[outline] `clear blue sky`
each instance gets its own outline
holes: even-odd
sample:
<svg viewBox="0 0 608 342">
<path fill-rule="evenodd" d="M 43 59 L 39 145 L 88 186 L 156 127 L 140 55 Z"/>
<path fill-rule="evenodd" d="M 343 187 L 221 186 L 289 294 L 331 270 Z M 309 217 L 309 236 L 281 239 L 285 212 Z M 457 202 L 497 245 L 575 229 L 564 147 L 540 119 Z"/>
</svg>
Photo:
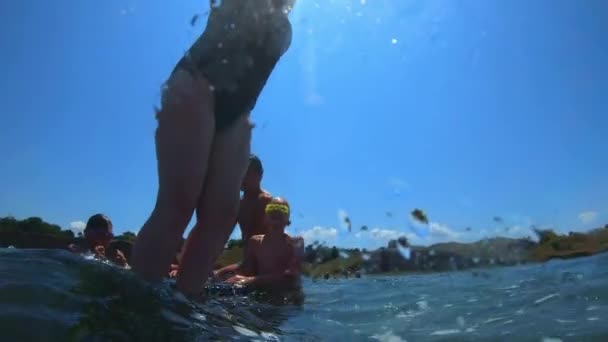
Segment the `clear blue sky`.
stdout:
<svg viewBox="0 0 608 342">
<path fill-rule="evenodd" d="M 293 44 L 272 75 L 252 116 L 259 126 L 254 130 L 253 149 L 266 165 L 265 188 L 290 200 L 294 212 L 291 232 L 305 235 L 309 241 L 323 236 L 331 245 L 370 247 L 385 244 L 387 238 L 404 234 L 422 244 L 455 239 L 467 241 L 494 235 L 526 236 L 530 225 L 552 226 L 562 231 L 587 229 L 608 223 L 608 22 L 608 2 L 602 0 L 476 1 L 345 0 L 299 1 L 291 15 L 294 31 Z M 191 16 L 205 12 L 205 1 L 113 0 L 25 0 L 0 2 L 1 128 L 0 141 L 0 215 L 37 216 L 65 227 L 101 211 L 112 217 L 116 232 L 139 229 L 153 207 L 157 186 L 153 133 L 156 125 L 152 108 L 158 103 L 160 86 L 184 51 L 204 28 L 205 15 L 192 27 Z M 409 212 L 417 206 L 425 210 L 433 223 L 428 227 L 411 227 Z M 347 233 L 339 223 L 338 210 L 344 209 L 352 219 L 354 233 Z M 360 225 L 369 225 L 371 232 L 357 236 Z M 502 216 L 504 223 L 493 222 L 493 216 Z"/>
</svg>

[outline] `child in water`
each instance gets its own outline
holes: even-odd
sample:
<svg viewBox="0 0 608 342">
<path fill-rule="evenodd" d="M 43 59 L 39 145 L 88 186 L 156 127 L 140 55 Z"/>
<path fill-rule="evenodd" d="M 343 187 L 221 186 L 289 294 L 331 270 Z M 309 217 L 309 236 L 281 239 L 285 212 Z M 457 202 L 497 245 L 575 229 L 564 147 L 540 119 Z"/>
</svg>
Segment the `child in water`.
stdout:
<svg viewBox="0 0 608 342">
<path fill-rule="evenodd" d="M 84 242 L 76 244 L 72 244 L 67 248 L 72 252 L 80 254 L 90 252 L 98 259 L 110 261 L 120 266 L 128 267 L 127 259 L 123 253 L 118 248 L 111 248 L 111 245 L 113 237 L 113 225 L 110 219 L 105 214 L 95 214 L 89 218 L 89 219 L 84 230 Z"/>
<path fill-rule="evenodd" d="M 290 208 L 287 201 L 276 196 L 265 208 L 265 222 L 267 229 L 267 233 L 253 236 L 249 239 L 247 251 L 242 264 L 236 271 L 236 275 L 226 280 L 227 283 L 253 287 L 259 289 L 295 289 L 299 288 L 304 250 L 304 240 L 300 237 L 293 238 L 284 232 L 285 228 L 290 224 Z"/>
</svg>

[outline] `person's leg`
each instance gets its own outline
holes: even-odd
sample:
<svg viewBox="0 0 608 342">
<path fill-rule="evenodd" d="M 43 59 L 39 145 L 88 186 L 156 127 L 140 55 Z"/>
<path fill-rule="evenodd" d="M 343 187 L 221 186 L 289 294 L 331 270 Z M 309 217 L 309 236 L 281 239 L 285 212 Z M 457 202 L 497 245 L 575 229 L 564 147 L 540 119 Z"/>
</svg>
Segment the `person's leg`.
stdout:
<svg viewBox="0 0 608 342">
<path fill-rule="evenodd" d="M 178 70 L 171 77 L 163 94 L 162 107 L 157 115 L 158 125 L 156 132 L 156 151 L 158 163 L 158 171 L 159 187 L 155 207 L 151 215 L 140 231 L 133 249 L 132 264 L 133 270 L 146 279 L 152 281 L 160 280 L 168 274 L 170 265 L 180 244 L 183 233 L 197 205 L 202 191 L 215 130 L 215 121 L 213 111 L 213 97 L 208 83 L 204 78 L 193 76 L 186 71 Z"/>
<path fill-rule="evenodd" d="M 177 286 L 180 291 L 190 295 L 196 295 L 200 292 L 212 269 L 213 262 L 218 258 L 234 227 L 239 208 L 241 184 L 249 163 L 251 132 L 252 127 L 248 116 L 243 116 L 227 130 L 217 134 L 214 140 L 207 174 L 201 198 L 197 208 L 197 223 L 188 236 L 177 279 Z"/>
</svg>

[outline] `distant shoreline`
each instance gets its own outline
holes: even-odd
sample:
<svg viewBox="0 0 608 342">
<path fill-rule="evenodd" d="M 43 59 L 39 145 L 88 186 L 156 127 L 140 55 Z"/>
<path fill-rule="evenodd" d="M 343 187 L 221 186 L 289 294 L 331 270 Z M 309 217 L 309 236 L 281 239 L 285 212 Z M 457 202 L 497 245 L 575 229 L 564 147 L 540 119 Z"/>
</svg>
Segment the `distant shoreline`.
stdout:
<svg viewBox="0 0 608 342">
<path fill-rule="evenodd" d="M 529 238 L 517 239 L 501 237 L 489 238 L 470 243 L 447 242 L 435 244 L 427 247 L 419 246 L 410 246 L 405 238 L 389 241 L 387 246 L 369 251 L 364 249 L 328 247 L 317 243 L 307 245 L 305 249 L 303 275 L 313 278 L 348 277 L 363 273 L 368 275 L 407 274 L 426 274 L 431 273 L 516 265 L 521 264 L 544 262 L 554 259 L 569 259 L 590 256 L 608 251 L 608 225 L 582 233 L 571 232 L 567 235 L 560 235 L 549 229 L 535 229 L 537 242 Z M 0 218 L 0 248 L 11 246 L 18 248 L 65 249 L 72 243 L 81 241 L 82 237 L 35 217 L 19 220 L 10 217 Z M 230 240 L 214 266 L 219 267 L 240 262 L 242 255 L 242 240 Z M 126 232 L 114 239 L 126 248 L 125 254 L 130 260 L 130 249 L 137 236 L 131 232 Z"/>
</svg>

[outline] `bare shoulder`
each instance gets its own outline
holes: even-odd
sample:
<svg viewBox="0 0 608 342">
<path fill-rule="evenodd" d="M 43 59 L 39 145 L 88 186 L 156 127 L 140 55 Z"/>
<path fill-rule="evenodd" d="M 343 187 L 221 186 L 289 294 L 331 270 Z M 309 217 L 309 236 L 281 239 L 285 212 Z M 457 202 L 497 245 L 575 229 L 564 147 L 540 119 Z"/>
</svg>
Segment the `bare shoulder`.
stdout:
<svg viewBox="0 0 608 342">
<path fill-rule="evenodd" d="M 258 198 L 261 200 L 268 201 L 272 200 L 272 195 L 268 192 L 266 191 L 262 191 L 259 196 Z"/>
</svg>

